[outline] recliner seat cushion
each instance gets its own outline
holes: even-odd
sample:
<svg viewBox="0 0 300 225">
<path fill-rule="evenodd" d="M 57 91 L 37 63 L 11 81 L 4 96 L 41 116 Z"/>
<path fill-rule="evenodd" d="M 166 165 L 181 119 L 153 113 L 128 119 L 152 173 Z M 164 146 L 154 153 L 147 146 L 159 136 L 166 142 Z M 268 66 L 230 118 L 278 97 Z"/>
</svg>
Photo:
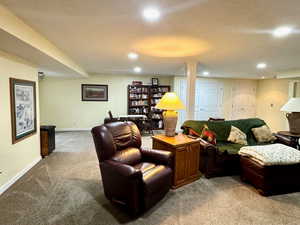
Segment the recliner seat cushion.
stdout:
<svg viewBox="0 0 300 225">
<path fill-rule="evenodd" d="M 155 166 L 156 168 L 156 165 L 152 163 L 145 162 L 141 162 L 143 163 L 140 163 L 136 165 L 134 165 L 134 168 L 141 171 L 143 174 L 147 172 L 149 170 L 154 168 Z"/>
<path fill-rule="evenodd" d="M 143 173 L 143 177 L 144 191 L 146 195 L 149 195 L 153 193 L 157 193 L 165 191 L 162 187 L 165 187 L 166 189 L 170 188 L 171 185 L 172 171 L 169 167 L 158 165 L 148 170 Z"/>
</svg>

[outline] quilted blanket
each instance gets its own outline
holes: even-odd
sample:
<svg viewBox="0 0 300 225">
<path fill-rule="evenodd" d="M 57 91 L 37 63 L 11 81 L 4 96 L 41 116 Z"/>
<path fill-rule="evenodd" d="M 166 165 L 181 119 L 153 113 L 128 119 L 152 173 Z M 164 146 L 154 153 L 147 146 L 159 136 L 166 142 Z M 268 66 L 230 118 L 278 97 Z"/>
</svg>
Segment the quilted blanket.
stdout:
<svg viewBox="0 0 300 225">
<path fill-rule="evenodd" d="M 241 148 L 239 152 L 240 155 L 249 157 L 262 165 L 270 166 L 273 165 L 287 165 L 300 163 L 300 151 L 291 147 L 281 144 L 270 144 L 272 145 L 250 146 L 246 146 Z"/>
</svg>

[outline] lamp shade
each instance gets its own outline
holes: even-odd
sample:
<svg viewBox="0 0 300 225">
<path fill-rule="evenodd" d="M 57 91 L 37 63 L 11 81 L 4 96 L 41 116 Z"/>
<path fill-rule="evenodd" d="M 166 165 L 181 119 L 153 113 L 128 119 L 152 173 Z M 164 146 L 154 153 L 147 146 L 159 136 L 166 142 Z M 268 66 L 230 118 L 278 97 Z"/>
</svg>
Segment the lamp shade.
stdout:
<svg viewBox="0 0 300 225">
<path fill-rule="evenodd" d="M 177 93 L 172 92 L 168 92 L 163 95 L 165 96 L 163 96 L 155 107 L 155 108 L 159 109 L 168 110 L 177 110 L 184 109 L 185 107 L 179 98 L 176 94 Z"/>
<path fill-rule="evenodd" d="M 300 112 L 300 98 L 291 98 L 281 109 L 281 111 L 288 112 Z"/>
</svg>

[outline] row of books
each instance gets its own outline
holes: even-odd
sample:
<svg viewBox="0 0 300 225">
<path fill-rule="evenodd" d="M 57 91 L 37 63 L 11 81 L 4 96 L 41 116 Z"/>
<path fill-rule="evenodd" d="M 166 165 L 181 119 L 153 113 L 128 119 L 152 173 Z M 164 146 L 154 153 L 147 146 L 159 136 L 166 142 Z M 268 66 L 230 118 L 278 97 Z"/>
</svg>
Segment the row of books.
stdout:
<svg viewBox="0 0 300 225">
<path fill-rule="evenodd" d="M 142 94 L 130 93 L 129 98 L 132 99 L 144 99 L 148 98 L 148 95 L 146 94 Z"/>
<path fill-rule="evenodd" d="M 148 105 L 148 100 L 139 100 L 135 101 L 131 101 L 131 106 L 141 106 Z"/>
<path fill-rule="evenodd" d="M 148 108 L 130 108 L 129 110 L 129 114 L 148 114 L 149 112 Z"/>
</svg>

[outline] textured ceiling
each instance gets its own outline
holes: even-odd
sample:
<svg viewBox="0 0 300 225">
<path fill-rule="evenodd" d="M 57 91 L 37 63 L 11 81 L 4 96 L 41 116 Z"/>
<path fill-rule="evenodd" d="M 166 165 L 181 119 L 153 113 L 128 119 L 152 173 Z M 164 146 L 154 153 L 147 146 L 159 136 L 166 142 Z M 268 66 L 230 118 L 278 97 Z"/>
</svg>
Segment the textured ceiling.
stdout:
<svg viewBox="0 0 300 225">
<path fill-rule="evenodd" d="M 300 68 L 299 61 L 300 55 L 299 34 L 294 34 L 284 39 L 275 39 L 270 34 L 271 30 L 281 25 L 292 25 L 300 28 L 300 0 L 294 0 L 169 0 L 125 0 L 91 0 L 87 1 L 77 0 L 54 0 L 48 1 L 28 0 L 24 1 L 16 0 L 1 0 L 1 3 L 55 44 L 84 68 L 89 73 L 111 74 L 118 73 L 130 73 L 135 65 L 141 66 L 145 74 L 177 74 L 181 72 L 185 61 L 196 59 L 200 62 L 199 73 L 203 70 L 210 70 L 212 76 L 254 78 L 261 76 L 274 76 L 279 71 L 291 70 Z M 156 6 L 161 9 L 163 14 L 161 20 L 155 23 L 147 23 L 142 19 L 141 12 L 147 6 Z M 134 62 L 128 60 L 126 54 L 131 51 L 135 51 L 141 54 L 138 61 Z M 258 72 L 255 67 L 257 63 L 262 61 L 267 63 L 269 67 L 265 72 Z"/>
</svg>

